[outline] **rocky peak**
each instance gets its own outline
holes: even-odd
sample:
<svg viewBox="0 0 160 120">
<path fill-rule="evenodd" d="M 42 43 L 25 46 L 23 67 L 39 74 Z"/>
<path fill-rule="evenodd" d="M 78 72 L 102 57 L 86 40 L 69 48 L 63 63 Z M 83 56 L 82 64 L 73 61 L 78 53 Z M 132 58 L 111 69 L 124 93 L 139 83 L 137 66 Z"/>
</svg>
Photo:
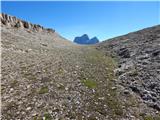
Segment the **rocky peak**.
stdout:
<svg viewBox="0 0 160 120">
<path fill-rule="evenodd" d="M 83 37 L 89 39 L 89 38 L 87 34 L 85 34 L 80 37 Z"/>
<path fill-rule="evenodd" d="M 97 37 L 94 37 L 89 40 L 92 41 L 94 43 L 98 43 L 99 41 Z"/>
<path fill-rule="evenodd" d="M 17 18 L 13 16 L 8 15 L 3 13 L 1 13 L 0 16 L 1 21 L 1 25 L 6 25 L 4 26 L 19 28 L 26 29 L 37 32 L 42 31 L 54 33 L 56 31 L 54 30 L 49 28 L 45 28 L 39 25 L 30 23 Z"/>
<path fill-rule="evenodd" d="M 90 39 L 87 34 L 85 34 L 80 37 L 75 37 L 74 42 L 80 44 L 95 44 L 99 42 L 98 38 L 96 37 L 94 37 Z"/>
</svg>

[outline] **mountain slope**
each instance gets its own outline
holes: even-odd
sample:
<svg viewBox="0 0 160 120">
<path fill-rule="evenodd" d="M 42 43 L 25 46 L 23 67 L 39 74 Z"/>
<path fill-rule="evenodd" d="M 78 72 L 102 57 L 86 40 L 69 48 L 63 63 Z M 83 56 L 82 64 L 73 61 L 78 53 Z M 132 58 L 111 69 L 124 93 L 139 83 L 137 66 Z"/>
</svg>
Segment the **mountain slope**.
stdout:
<svg viewBox="0 0 160 120">
<path fill-rule="evenodd" d="M 144 29 L 136 32 L 130 33 L 126 35 L 114 38 L 103 42 L 98 45 L 98 49 L 102 50 L 108 53 L 109 51 L 112 56 L 117 56 L 117 58 L 119 62 L 119 68 L 115 71 L 118 76 L 119 84 L 121 84 L 127 89 L 129 89 L 136 93 L 139 97 L 140 96 L 144 103 L 145 103 L 149 106 L 160 111 L 160 25 Z"/>
<path fill-rule="evenodd" d="M 134 92 L 130 91 L 126 95 L 128 88 L 124 89 L 114 72 L 117 68 L 117 59 L 104 51 L 97 50 L 97 46 L 82 46 L 74 44 L 60 36 L 55 30 L 47 29 L 35 29 L 35 27 L 30 27 L 24 28 L 23 25 L 27 23 L 21 20 L 18 22 L 16 17 L 5 15 L 5 17 L 1 17 L 2 59 L 1 71 L 2 73 L 1 84 L 2 106 L 2 119 L 6 119 L 39 120 L 43 119 L 50 120 L 54 119 L 75 120 L 90 120 L 94 119 L 107 120 L 128 120 L 126 119 L 135 120 L 149 118 L 152 116 L 158 118 L 158 114 L 157 110 L 147 106 Z M 17 22 L 22 23 L 20 27 L 14 26 Z M 105 47 L 110 44 L 101 44 Z M 98 48 L 102 48 L 100 43 Z M 31 26 L 36 26 L 32 24 Z"/>
</svg>

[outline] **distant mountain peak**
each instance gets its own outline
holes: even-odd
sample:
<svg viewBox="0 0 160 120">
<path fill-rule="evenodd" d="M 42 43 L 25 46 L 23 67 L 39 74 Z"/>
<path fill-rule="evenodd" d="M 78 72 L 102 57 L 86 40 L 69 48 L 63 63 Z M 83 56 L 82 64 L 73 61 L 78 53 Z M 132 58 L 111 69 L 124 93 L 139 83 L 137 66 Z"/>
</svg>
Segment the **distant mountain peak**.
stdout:
<svg viewBox="0 0 160 120">
<path fill-rule="evenodd" d="M 80 44 L 94 44 L 99 43 L 99 41 L 97 37 L 94 37 L 90 39 L 87 34 L 83 34 L 83 35 L 79 37 L 75 37 L 74 42 Z"/>
<path fill-rule="evenodd" d="M 84 37 L 88 37 L 88 35 L 86 34 L 81 35 Z"/>
</svg>

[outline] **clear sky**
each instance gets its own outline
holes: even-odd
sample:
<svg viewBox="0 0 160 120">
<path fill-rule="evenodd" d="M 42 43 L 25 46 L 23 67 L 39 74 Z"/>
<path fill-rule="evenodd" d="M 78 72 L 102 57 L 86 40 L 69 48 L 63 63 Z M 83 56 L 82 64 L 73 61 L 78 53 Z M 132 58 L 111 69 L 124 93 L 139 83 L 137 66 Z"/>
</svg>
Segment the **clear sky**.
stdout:
<svg viewBox="0 0 160 120">
<path fill-rule="evenodd" d="M 81 1 L 75 1 L 69 2 L 61 1 L 57 2 L 53 1 L 48 2 L 40 1 L 32 2 L 34 1 L 22 2 L 10 2 L 5 1 L 1 2 L 2 12 L 15 16 L 24 20 L 34 23 L 39 24 L 45 27 L 54 29 L 64 37 L 72 41 L 76 36 L 80 36 L 83 34 L 87 34 L 91 37 L 97 36 L 101 41 L 110 38 L 114 37 L 138 30 L 160 24 L 160 2 L 141 2 L 137 1 L 133 2 L 119 2 L 111 1 L 113 2 L 106 1 L 100 2 L 96 1 L 92 2 Z"/>
</svg>

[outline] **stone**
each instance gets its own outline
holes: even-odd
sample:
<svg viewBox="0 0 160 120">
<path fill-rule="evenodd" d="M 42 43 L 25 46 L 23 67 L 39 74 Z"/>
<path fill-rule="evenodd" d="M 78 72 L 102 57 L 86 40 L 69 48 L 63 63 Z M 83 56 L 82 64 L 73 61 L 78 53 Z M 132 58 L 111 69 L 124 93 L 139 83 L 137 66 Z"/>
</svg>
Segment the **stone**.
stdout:
<svg viewBox="0 0 160 120">
<path fill-rule="evenodd" d="M 66 98 L 69 100 L 71 100 L 71 97 L 69 96 Z"/>
<path fill-rule="evenodd" d="M 126 91 L 125 89 L 123 93 L 127 95 L 130 94 L 129 90 L 126 89 Z"/>
<path fill-rule="evenodd" d="M 119 48 L 118 55 L 121 56 L 123 58 L 130 58 L 130 53 L 128 49 L 126 48 L 121 48 L 120 50 Z"/>
<path fill-rule="evenodd" d="M 65 90 L 68 91 L 70 89 L 67 87 L 65 87 Z"/>
<path fill-rule="evenodd" d="M 153 83 L 150 83 L 149 87 L 150 89 L 154 89 L 157 85 L 157 83 L 155 82 L 151 82 Z"/>
<path fill-rule="evenodd" d="M 154 57 L 160 55 L 160 50 L 156 50 L 156 51 L 152 53 L 152 57 L 153 55 Z"/>
<path fill-rule="evenodd" d="M 13 87 L 12 89 L 11 87 L 10 92 L 14 91 Z"/>
<path fill-rule="evenodd" d="M 30 28 L 30 24 L 27 22 L 24 21 L 22 22 L 24 27 L 25 28 L 29 29 Z"/>
<path fill-rule="evenodd" d="M 116 90 L 118 88 L 115 87 L 111 87 L 112 90 Z"/>
<path fill-rule="evenodd" d="M 18 21 L 15 25 L 14 27 L 19 28 L 23 28 L 23 25 L 21 21 Z"/>
<path fill-rule="evenodd" d="M 140 91 L 138 87 L 133 85 L 131 85 L 130 88 L 131 88 L 133 92 L 139 93 Z"/>
<path fill-rule="evenodd" d="M 45 29 L 48 31 L 46 32 L 53 33 L 56 31 L 50 28 Z"/>
<path fill-rule="evenodd" d="M 31 107 L 27 107 L 26 110 L 28 111 L 32 109 Z"/>
</svg>

